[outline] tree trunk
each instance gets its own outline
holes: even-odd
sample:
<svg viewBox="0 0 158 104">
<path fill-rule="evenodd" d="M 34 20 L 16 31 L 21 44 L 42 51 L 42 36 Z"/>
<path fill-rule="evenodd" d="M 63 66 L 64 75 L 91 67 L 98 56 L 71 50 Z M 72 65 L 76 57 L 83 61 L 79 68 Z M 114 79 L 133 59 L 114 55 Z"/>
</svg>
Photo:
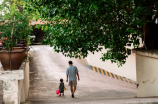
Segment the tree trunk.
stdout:
<svg viewBox="0 0 158 104">
<path fill-rule="evenodd" d="M 158 24 L 151 23 L 147 23 L 144 27 L 143 29 L 144 31 L 144 40 L 145 48 L 148 49 L 158 49 Z"/>
</svg>

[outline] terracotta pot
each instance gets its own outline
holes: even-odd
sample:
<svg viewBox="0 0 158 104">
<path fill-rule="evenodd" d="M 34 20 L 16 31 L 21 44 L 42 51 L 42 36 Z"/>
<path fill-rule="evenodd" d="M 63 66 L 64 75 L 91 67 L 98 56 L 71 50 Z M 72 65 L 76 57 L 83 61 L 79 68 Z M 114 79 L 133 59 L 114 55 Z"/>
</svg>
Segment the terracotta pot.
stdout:
<svg viewBox="0 0 158 104">
<path fill-rule="evenodd" d="M 14 47 L 14 51 L 16 49 L 24 49 L 24 51 L 29 51 L 30 49 L 28 46 L 26 47 Z"/>
<path fill-rule="evenodd" d="M 14 70 L 18 70 L 22 63 L 25 57 L 25 53 L 23 49 L 15 49 L 11 52 L 7 52 L 4 50 L 0 51 L 0 59 L 2 66 L 4 69 L 5 70 L 9 70 L 7 69 Z"/>
</svg>

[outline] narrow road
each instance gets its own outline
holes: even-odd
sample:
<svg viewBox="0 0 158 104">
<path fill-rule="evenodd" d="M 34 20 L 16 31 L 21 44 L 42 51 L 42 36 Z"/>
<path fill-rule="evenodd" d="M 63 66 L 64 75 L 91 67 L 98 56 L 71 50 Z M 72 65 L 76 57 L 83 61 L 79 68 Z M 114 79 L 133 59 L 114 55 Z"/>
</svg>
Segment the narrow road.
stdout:
<svg viewBox="0 0 158 104">
<path fill-rule="evenodd" d="M 87 59 L 78 60 L 80 59 L 72 59 L 65 57 L 60 53 L 57 53 L 53 51 L 53 49 L 48 46 L 33 46 L 33 49 L 31 49 L 31 58 L 32 56 L 30 63 L 30 84 L 29 99 L 23 104 L 66 104 L 73 104 L 71 103 L 80 104 L 92 104 L 94 103 L 99 104 L 103 104 L 107 102 L 107 104 L 113 104 L 131 102 L 136 101 L 134 102 L 147 101 L 144 99 L 138 99 L 134 98 L 136 95 L 136 85 L 117 80 L 103 75 L 98 73 L 94 72 L 88 64 L 86 60 Z M 67 82 L 65 82 L 66 78 L 66 70 L 68 66 L 68 62 L 69 60 L 73 60 L 74 65 L 78 67 L 80 77 L 80 81 L 78 82 L 77 89 L 75 93 L 75 98 L 71 98 L 70 88 L 69 87 Z M 62 79 L 63 77 L 66 88 L 65 95 L 64 97 L 60 97 L 56 95 L 56 91 L 58 88 L 60 82 L 59 81 L 61 77 Z M 137 100 L 132 100 L 135 99 Z"/>
</svg>

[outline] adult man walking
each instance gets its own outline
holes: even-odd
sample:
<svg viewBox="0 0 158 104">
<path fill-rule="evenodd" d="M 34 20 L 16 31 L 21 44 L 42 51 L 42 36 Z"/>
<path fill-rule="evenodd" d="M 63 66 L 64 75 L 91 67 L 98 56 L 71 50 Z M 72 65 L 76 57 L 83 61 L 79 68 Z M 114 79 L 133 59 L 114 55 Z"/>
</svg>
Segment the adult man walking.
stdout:
<svg viewBox="0 0 158 104">
<path fill-rule="evenodd" d="M 69 63 L 69 67 L 68 67 L 66 72 L 67 78 L 66 82 L 68 82 L 68 77 L 69 79 L 69 85 L 71 90 L 72 96 L 72 98 L 74 98 L 74 94 L 76 90 L 77 82 L 77 78 L 78 76 L 78 82 L 80 80 L 77 67 L 75 66 L 73 66 L 73 62 L 71 61 L 67 62 Z M 77 74 L 77 77 L 76 76 Z"/>
</svg>

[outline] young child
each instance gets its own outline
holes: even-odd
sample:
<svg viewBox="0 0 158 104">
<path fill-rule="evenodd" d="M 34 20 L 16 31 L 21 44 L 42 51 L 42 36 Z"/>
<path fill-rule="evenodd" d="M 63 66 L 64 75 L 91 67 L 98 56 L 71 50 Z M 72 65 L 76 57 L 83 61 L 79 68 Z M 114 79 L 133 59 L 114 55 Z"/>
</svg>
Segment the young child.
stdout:
<svg viewBox="0 0 158 104">
<path fill-rule="evenodd" d="M 63 94 L 62 95 L 64 96 L 64 90 L 66 89 L 63 82 L 63 81 L 62 77 L 60 80 L 61 84 L 60 82 L 59 87 L 60 93 L 59 95 L 60 97 L 62 92 Z"/>
</svg>

